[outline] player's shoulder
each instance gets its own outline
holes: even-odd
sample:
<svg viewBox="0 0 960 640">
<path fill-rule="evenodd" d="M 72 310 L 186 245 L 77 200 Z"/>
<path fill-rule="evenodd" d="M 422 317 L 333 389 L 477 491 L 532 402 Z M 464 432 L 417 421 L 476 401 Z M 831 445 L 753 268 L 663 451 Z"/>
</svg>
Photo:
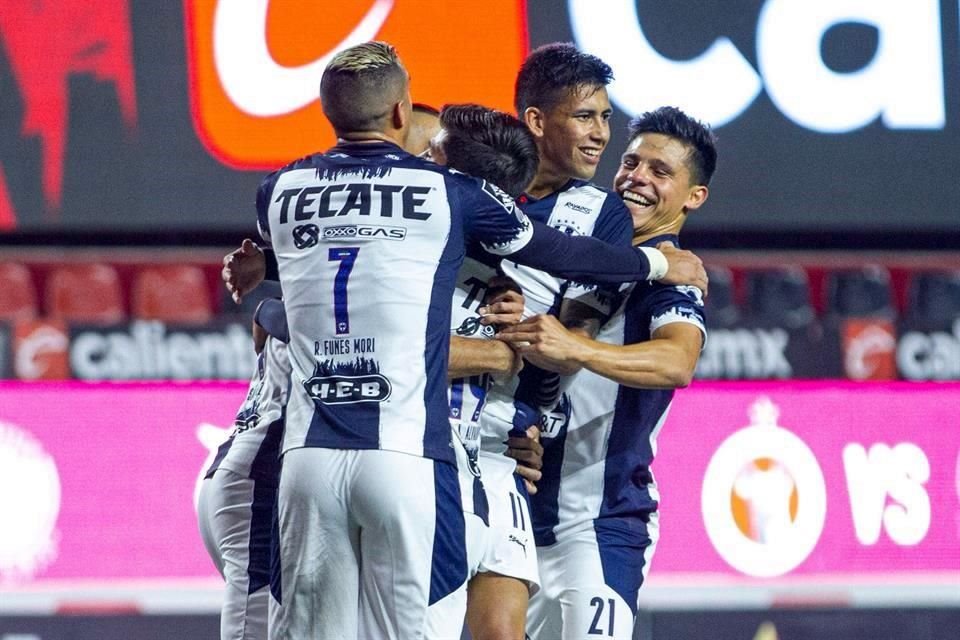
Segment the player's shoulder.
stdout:
<svg viewBox="0 0 960 640">
<path fill-rule="evenodd" d="M 598 185 L 590 181 L 578 179 L 571 179 L 560 191 L 569 194 L 582 194 L 586 196 L 613 201 L 622 205 L 621 200 L 615 191 Z"/>
<path fill-rule="evenodd" d="M 575 207 L 577 202 L 581 200 L 584 207 L 584 213 L 588 209 L 596 211 L 603 217 L 613 216 L 623 218 L 630 218 L 629 210 L 615 191 L 600 186 L 592 182 L 579 179 L 571 179 L 557 194 L 558 198 L 562 195 L 566 207 Z"/>
</svg>

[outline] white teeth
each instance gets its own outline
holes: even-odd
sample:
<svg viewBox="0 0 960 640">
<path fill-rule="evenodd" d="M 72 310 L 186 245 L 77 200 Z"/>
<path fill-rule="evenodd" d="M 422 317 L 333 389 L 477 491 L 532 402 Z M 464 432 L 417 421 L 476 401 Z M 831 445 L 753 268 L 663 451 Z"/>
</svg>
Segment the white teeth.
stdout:
<svg viewBox="0 0 960 640">
<path fill-rule="evenodd" d="M 622 198 L 625 200 L 638 204 L 642 206 L 649 206 L 655 203 L 645 197 L 635 193 L 628 191 L 624 191 Z"/>
<path fill-rule="evenodd" d="M 589 156 L 592 157 L 596 157 L 600 154 L 598 152 L 594 150 L 582 149 L 581 150 L 584 154 Z"/>
</svg>

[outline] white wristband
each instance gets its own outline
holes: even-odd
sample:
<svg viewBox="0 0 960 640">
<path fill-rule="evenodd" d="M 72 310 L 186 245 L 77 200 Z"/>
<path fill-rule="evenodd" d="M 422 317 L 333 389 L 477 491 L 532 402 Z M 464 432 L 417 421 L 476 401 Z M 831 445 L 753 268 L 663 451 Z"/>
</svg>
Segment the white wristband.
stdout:
<svg viewBox="0 0 960 640">
<path fill-rule="evenodd" d="M 639 249 L 648 259 L 650 266 L 649 274 L 646 280 L 653 281 L 660 280 L 666 276 L 669 268 L 668 261 L 662 252 L 657 249 L 646 247 L 640 247 Z"/>
</svg>

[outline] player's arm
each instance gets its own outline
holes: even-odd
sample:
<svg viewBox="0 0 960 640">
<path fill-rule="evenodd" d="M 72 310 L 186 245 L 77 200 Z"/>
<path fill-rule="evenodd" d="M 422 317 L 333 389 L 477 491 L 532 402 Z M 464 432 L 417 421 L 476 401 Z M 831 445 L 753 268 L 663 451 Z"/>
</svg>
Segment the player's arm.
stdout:
<svg viewBox="0 0 960 640">
<path fill-rule="evenodd" d="M 626 247 L 614 246 L 588 236 L 571 236 L 526 217 L 509 196 L 490 184 L 481 181 L 482 190 L 474 193 L 468 205 L 473 215 L 467 219 L 466 232 L 479 240 L 487 251 L 565 279 L 594 284 L 657 280 L 672 284 L 678 283 L 694 285 L 706 293 L 707 279 L 701 260 L 691 252 L 671 247 L 656 249 L 648 247 Z"/>
<path fill-rule="evenodd" d="M 598 333 L 601 326 L 606 319 L 605 315 L 595 308 L 572 299 L 564 299 L 558 316 L 560 324 L 572 336 L 577 336 L 592 341 Z M 562 357 L 559 352 L 542 355 L 533 351 L 527 351 L 522 354 L 528 362 L 541 368 L 565 376 L 572 375 L 582 369 L 582 364 L 569 358 Z M 509 342 L 516 339 L 508 334 L 504 336 Z"/>
<path fill-rule="evenodd" d="M 453 379 L 488 373 L 501 376 L 511 377 L 517 374 L 523 365 L 523 359 L 515 350 L 502 341 L 451 336 L 448 372 L 448 379 Z M 524 298 L 515 282 L 504 276 L 495 276 L 489 280 L 483 307 L 479 309 L 482 323 L 499 327 L 509 326 L 517 323 L 521 320 L 524 307 Z"/>
<path fill-rule="evenodd" d="M 537 316 L 504 331 L 502 339 L 511 343 L 523 354 L 555 363 L 573 363 L 619 383 L 630 387 L 667 389 L 686 387 L 692 380 L 704 336 L 698 326 L 683 322 L 668 323 L 655 330 L 650 340 L 632 345 L 614 345 L 596 341 L 568 330 L 557 319 L 550 316 Z"/>
<path fill-rule="evenodd" d="M 498 339 L 487 340 L 457 336 L 451 336 L 450 345 L 450 354 L 448 370 L 448 379 L 455 379 L 488 373 L 505 376 L 512 376 L 519 372 L 522 365 L 522 357 L 506 343 Z"/>
<path fill-rule="evenodd" d="M 517 461 L 516 473 L 523 478 L 528 492 L 532 495 L 537 493 L 536 483 L 542 478 L 543 457 L 544 449 L 540 442 L 540 429 L 536 426 L 530 426 L 523 435 L 511 435 L 507 440 L 508 448 L 504 455 Z"/>
<path fill-rule="evenodd" d="M 271 248 L 264 249 L 248 238 L 242 241 L 241 247 L 224 257 L 221 276 L 235 303 L 239 304 L 243 296 L 253 290 L 264 280 L 279 281 L 278 263 L 274 252 Z M 267 176 L 259 185 L 256 196 L 256 207 L 258 219 L 258 228 L 263 239 L 269 246 L 270 238 L 269 218 L 268 214 L 270 194 L 276 181 L 276 173 Z"/>
</svg>

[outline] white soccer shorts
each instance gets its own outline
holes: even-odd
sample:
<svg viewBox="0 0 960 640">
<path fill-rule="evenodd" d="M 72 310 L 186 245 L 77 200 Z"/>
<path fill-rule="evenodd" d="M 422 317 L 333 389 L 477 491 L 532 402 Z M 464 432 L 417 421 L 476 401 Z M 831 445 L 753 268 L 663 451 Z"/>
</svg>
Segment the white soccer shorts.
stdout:
<svg viewBox="0 0 960 640">
<path fill-rule="evenodd" d="M 300 640 L 304 638 L 383 638 L 413 639 L 426 637 L 428 607 L 460 588 L 467 577 L 464 522 L 456 466 L 403 453 L 381 450 L 350 450 L 315 448 L 301 448 L 288 451 L 283 458 L 279 495 L 280 604 L 270 637 L 279 640 Z"/>
<path fill-rule="evenodd" d="M 271 539 L 270 534 L 273 509 L 277 490 L 226 469 L 218 469 L 212 477 L 203 481 L 198 502 L 198 514 L 201 536 L 209 554 L 225 580 L 226 586 L 221 613 L 221 640 L 265 640 L 267 636 L 268 602 Z"/>
<path fill-rule="evenodd" d="M 579 640 L 596 637 L 632 640 L 634 633 L 638 591 L 648 570 L 655 546 L 657 516 L 654 512 L 648 525 L 641 525 L 642 532 L 619 526 L 618 522 L 596 524 L 591 522 L 575 530 L 565 532 L 554 545 L 538 547 L 542 590 L 531 598 L 527 619 L 527 632 L 530 640 Z"/>
<path fill-rule="evenodd" d="M 481 451 L 479 457 L 482 481 L 487 494 L 490 526 L 488 533 L 489 539 L 485 554 L 480 563 L 479 571 L 495 573 L 525 581 L 533 594 L 539 588 L 540 580 L 527 492 L 520 477 L 515 474 L 515 461 L 503 455 Z"/>
</svg>

